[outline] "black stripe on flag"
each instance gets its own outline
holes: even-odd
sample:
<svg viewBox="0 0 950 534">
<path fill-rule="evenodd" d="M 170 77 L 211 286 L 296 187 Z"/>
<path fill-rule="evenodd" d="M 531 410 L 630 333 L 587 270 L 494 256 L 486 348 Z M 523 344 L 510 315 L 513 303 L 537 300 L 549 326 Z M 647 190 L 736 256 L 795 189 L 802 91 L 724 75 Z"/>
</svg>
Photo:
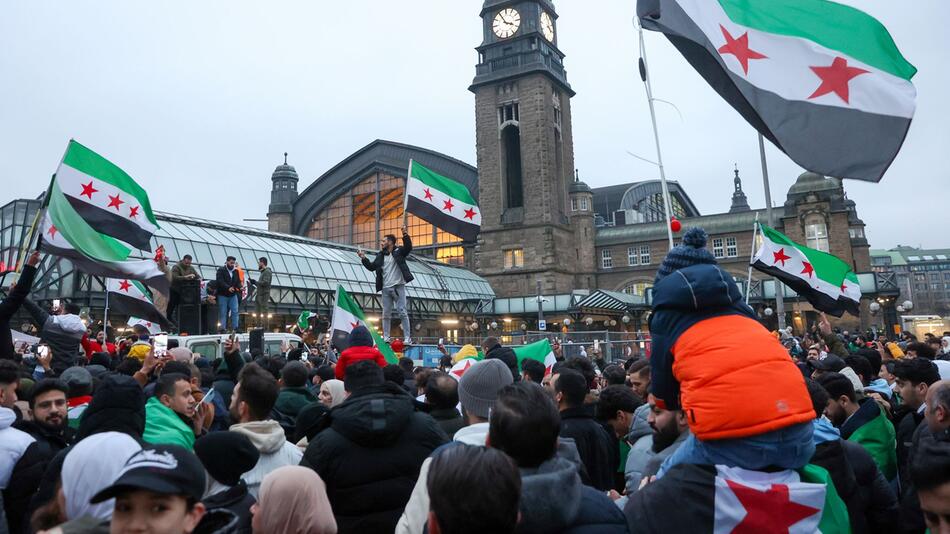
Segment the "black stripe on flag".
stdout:
<svg viewBox="0 0 950 534">
<path fill-rule="evenodd" d="M 44 252 L 67 259 L 80 271 L 91 275 L 109 278 L 133 278 L 141 281 L 145 284 L 165 295 L 169 295 L 170 283 L 167 277 L 163 275 L 145 279 L 136 278 L 129 273 L 109 268 L 109 264 L 96 262 L 86 257 L 74 249 L 66 249 L 54 246 L 41 239 L 40 249 Z"/>
<path fill-rule="evenodd" d="M 149 321 L 160 324 L 163 329 L 167 331 L 172 326 L 172 322 L 163 315 L 153 303 L 124 294 L 121 292 L 110 292 L 109 299 L 109 307 L 117 312 Z"/>
<path fill-rule="evenodd" d="M 139 226 L 133 221 L 113 212 L 98 207 L 69 195 L 65 195 L 73 209 L 94 229 L 98 232 L 115 238 L 141 250 L 151 252 L 150 238 L 152 234 Z M 146 215 L 142 214 L 138 216 L 144 217 Z"/>
<path fill-rule="evenodd" d="M 447 214 L 433 205 L 415 197 L 409 195 L 407 205 L 407 211 L 432 224 L 442 230 L 457 236 L 461 238 L 465 241 L 472 242 L 476 241 L 480 229 L 479 225 L 462 221 Z"/>
<path fill-rule="evenodd" d="M 332 332 L 331 339 L 331 344 L 339 351 L 346 350 L 349 346 L 348 340 L 349 336 L 349 332 L 334 329 Z"/>
<path fill-rule="evenodd" d="M 859 303 L 843 295 L 836 299 L 820 291 L 816 290 L 805 281 L 779 268 L 757 261 L 753 265 L 757 270 L 775 277 L 803 297 L 816 309 L 837 317 L 841 317 L 845 311 L 859 317 Z"/>
</svg>

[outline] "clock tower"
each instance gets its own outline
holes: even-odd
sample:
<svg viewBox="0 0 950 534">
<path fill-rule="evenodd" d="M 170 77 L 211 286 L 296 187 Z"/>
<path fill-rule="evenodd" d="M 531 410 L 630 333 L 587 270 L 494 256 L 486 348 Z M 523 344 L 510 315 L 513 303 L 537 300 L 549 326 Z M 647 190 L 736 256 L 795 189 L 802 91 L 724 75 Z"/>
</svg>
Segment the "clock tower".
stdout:
<svg viewBox="0 0 950 534">
<path fill-rule="evenodd" d="M 589 229 L 574 222 L 568 193 L 574 174 L 570 99 L 574 93 L 567 81 L 563 61 L 564 55 L 558 47 L 557 16 L 551 0 L 486 0 L 481 11 L 484 39 L 477 49 L 479 61 L 471 88 L 476 100 L 477 160 L 479 178 L 479 202 L 482 213 L 482 225 L 476 252 L 476 272 L 488 280 L 499 297 L 534 295 L 540 279 L 544 293 L 567 293 L 588 286 L 594 260 L 579 243 L 594 240 Z M 577 235 L 586 229 L 588 236 Z"/>
</svg>

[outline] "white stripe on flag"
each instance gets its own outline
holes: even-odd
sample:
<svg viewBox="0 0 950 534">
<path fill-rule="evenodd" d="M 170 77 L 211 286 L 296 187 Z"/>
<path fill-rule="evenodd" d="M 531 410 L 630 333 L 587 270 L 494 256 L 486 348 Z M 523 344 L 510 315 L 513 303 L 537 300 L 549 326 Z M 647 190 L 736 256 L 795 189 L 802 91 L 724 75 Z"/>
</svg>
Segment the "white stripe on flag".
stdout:
<svg viewBox="0 0 950 534">
<path fill-rule="evenodd" d="M 444 214 L 466 223 L 477 225 L 481 225 L 481 213 L 478 207 L 461 201 L 455 198 L 450 197 L 438 189 L 429 186 L 412 176 L 408 181 L 408 185 L 407 194 L 420 200 L 431 204 L 438 209 Z M 433 198 L 427 199 L 427 191 Z M 466 217 L 466 213 L 472 214 L 472 217 Z M 451 201 L 451 205 L 445 204 Z"/>
</svg>

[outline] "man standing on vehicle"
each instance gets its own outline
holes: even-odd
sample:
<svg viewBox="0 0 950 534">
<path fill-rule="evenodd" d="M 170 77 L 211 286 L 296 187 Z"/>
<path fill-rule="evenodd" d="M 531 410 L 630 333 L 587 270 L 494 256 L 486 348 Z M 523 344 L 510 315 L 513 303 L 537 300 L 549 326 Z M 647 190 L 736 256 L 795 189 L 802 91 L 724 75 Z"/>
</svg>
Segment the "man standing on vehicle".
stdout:
<svg viewBox="0 0 950 534">
<path fill-rule="evenodd" d="M 407 226 L 402 227 L 402 238 L 403 244 L 400 248 L 396 246 L 396 237 L 391 234 L 385 235 L 381 243 L 382 248 L 372 262 L 368 260 L 362 250 L 357 251 L 364 267 L 376 273 L 376 290 L 382 292 L 383 324 L 383 335 L 386 342 L 391 341 L 390 332 L 393 307 L 400 318 L 405 344 L 412 344 L 409 316 L 407 309 L 406 284 L 414 279 L 408 267 L 406 259 L 412 251 L 412 245 Z"/>
<path fill-rule="evenodd" d="M 260 323 L 265 329 L 269 327 L 269 309 L 270 293 L 272 278 L 272 270 L 268 265 L 268 259 L 265 257 L 259 257 L 259 265 L 260 275 L 256 283 L 256 291 L 255 296 L 256 312 L 261 319 Z"/>
<path fill-rule="evenodd" d="M 217 298 L 219 310 L 219 330 L 223 331 L 227 329 L 236 332 L 239 324 L 239 306 L 242 294 L 242 284 L 236 262 L 236 258 L 232 256 L 227 256 L 225 265 L 218 268 L 216 276 L 217 290 Z M 228 318 L 230 313 L 231 322 L 229 327 Z"/>
</svg>

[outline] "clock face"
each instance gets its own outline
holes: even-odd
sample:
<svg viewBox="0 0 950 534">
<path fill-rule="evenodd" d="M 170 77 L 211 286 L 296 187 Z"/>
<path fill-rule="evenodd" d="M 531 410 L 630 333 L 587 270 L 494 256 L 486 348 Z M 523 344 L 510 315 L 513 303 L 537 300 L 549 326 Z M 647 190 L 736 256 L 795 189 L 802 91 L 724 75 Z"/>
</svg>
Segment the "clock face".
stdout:
<svg viewBox="0 0 950 534">
<path fill-rule="evenodd" d="M 542 12 L 540 19 L 540 23 L 542 32 L 545 38 L 549 41 L 553 42 L 555 35 L 554 23 L 550 15 L 546 12 Z"/>
<path fill-rule="evenodd" d="M 494 18 L 492 26 L 493 31 L 498 37 L 503 39 L 508 38 L 515 34 L 520 27 L 521 19 L 519 12 L 512 8 L 508 8 L 499 12 Z"/>
</svg>

